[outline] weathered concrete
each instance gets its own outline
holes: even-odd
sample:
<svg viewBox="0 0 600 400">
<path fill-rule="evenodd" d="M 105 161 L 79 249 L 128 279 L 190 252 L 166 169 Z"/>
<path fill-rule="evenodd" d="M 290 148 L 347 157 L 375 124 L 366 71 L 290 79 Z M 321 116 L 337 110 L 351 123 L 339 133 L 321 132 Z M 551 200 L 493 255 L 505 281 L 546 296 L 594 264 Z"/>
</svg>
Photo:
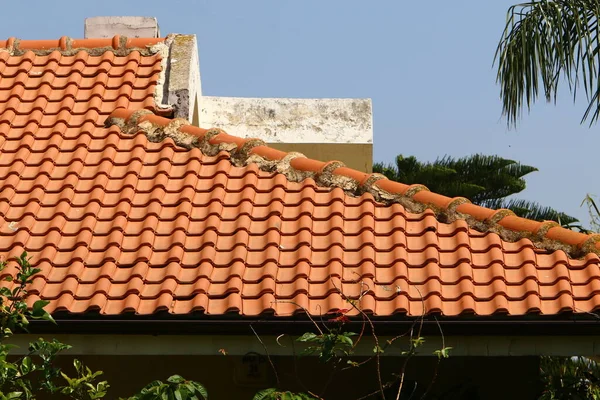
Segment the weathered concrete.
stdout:
<svg viewBox="0 0 600 400">
<path fill-rule="evenodd" d="M 300 99 L 278 98 L 238 98 L 202 96 L 200 100 L 199 126 L 208 128 L 213 127 L 220 128 L 233 135 L 248 138 L 257 138 L 280 150 L 301 153 L 310 158 L 324 161 L 337 160 L 343 162 L 346 166 L 368 173 L 372 172 L 373 139 L 371 99 Z"/>
<path fill-rule="evenodd" d="M 84 38 L 109 38 L 117 35 L 121 35 L 132 38 L 144 37 L 147 38 L 155 38 L 160 37 L 160 33 L 158 25 L 157 19 L 153 17 L 129 16 L 98 16 L 85 19 L 84 28 Z"/>
<path fill-rule="evenodd" d="M 155 96 L 157 106 L 161 109 L 172 109 L 174 118 L 182 118 L 197 126 L 221 128 L 236 136 L 258 138 L 282 150 L 290 152 L 300 152 L 311 158 L 327 161 L 338 160 L 350 167 L 365 172 L 371 172 L 373 135 L 372 122 L 372 107 L 370 99 L 281 99 L 239 98 L 202 96 L 197 40 L 195 35 L 169 34 L 164 44 L 158 44 L 152 49 L 153 53 L 160 52 L 162 56 L 162 69 Z M 85 37 L 111 37 L 118 34 L 130 37 L 156 37 L 160 35 L 156 18 L 148 17 L 94 17 L 85 19 Z"/>
<path fill-rule="evenodd" d="M 170 49 L 164 42 L 160 42 L 153 46 L 152 46 L 151 50 L 154 54 L 158 53 L 161 57 L 161 69 L 159 77 L 155 89 L 154 97 L 156 106 L 158 109 L 165 110 L 172 110 L 172 106 L 168 104 L 167 97 L 168 92 L 165 87 L 167 80 L 167 74 L 169 62 L 169 55 Z"/>
<path fill-rule="evenodd" d="M 172 34 L 167 37 L 166 43 L 169 47 L 169 53 L 166 79 L 164 83 L 166 103 L 174 107 L 176 118 L 183 118 L 196 125 L 198 124 L 198 99 L 201 94 L 201 86 L 198 51 L 196 35 L 192 35 Z"/>
<path fill-rule="evenodd" d="M 218 127 L 237 136 L 259 138 L 269 143 L 373 143 L 372 116 L 371 99 L 300 99 L 278 98 L 241 98 L 205 96 L 201 98 L 199 122 L 201 127 Z"/>
</svg>

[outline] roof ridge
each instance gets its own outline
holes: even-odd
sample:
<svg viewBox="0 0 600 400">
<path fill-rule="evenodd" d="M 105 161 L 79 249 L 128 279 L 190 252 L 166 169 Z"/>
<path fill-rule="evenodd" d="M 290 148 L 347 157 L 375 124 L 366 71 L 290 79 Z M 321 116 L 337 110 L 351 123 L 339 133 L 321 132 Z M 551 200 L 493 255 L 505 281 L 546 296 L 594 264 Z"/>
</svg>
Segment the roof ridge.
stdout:
<svg viewBox="0 0 600 400">
<path fill-rule="evenodd" d="M 167 38 L 130 38 L 120 35 L 116 35 L 111 38 L 74 39 L 67 36 L 63 36 L 56 40 L 23 40 L 13 37 L 0 42 L 0 51 L 7 51 L 12 55 L 18 56 L 30 51 L 37 55 L 47 55 L 55 51 L 57 51 L 64 55 L 71 55 L 81 51 L 86 51 L 92 55 L 100 55 L 107 51 L 111 51 L 119 55 L 128 54 L 133 51 L 138 51 L 144 55 L 155 54 L 151 47 L 164 42 Z"/>
<path fill-rule="evenodd" d="M 433 211 L 440 222 L 449 223 L 461 219 L 466 221 L 469 226 L 481 232 L 492 232 L 498 234 L 504 241 L 515 242 L 524 238 L 530 239 L 536 247 L 551 251 L 562 250 L 575 259 L 590 253 L 600 255 L 600 234 L 585 234 L 564 228 L 554 221 L 541 222 L 516 216 L 512 211 L 505 209 L 495 210 L 473 204 L 468 199 L 461 197 L 452 198 L 432 192 L 423 185 L 408 185 L 393 181 L 378 173 L 370 174 L 346 167 L 341 161 L 324 162 L 308 158 L 301 153 L 285 152 L 270 147 L 261 139 L 246 139 L 230 135 L 220 129 L 205 129 L 193 126 L 185 119 L 170 119 L 158 116 L 148 110 L 129 110 L 121 108 L 114 110 L 106 122 L 107 127 L 116 125 L 125 133 L 133 134 L 143 131 L 151 142 L 159 142 L 169 137 L 178 145 L 189 149 L 197 147 L 206 155 L 215 156 L 222 150 L 230 153 L 232 163 L 237 166 L 256 164 L 263 171 L 283 173 L 290 181 L 299 182 L 312 177 L 318 185 L 333 188 L 340 188 L 350 195 L 359 196 L 368 192 L 378 201 L 388 204 L 399 203 L 412 213 L 423 213 L 427 208 Z"/>
</svg>

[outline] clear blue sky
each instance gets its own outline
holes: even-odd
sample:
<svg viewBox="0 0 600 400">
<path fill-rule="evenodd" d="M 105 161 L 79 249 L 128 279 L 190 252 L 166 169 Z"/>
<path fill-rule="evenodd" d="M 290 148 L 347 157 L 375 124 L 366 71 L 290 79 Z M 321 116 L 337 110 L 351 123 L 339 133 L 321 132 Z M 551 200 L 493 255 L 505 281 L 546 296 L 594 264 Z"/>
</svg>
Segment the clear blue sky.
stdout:
<svg viewBox="0 0 600 400">
<path fill-rule="evenodd" d="M 501 116 L 501 106 L 492 63 L 495 49 L 504 24 L 506 8 L 517 0 L 439 1 L 426 6 L 419 2 L 393 1 L 310 0 L 298 1 L 221 0 L 207 1 L 108 1 L 30 1 L 4 3 L 0 27 L 0 38 L 47 39 L 63 36 L 82 37 L 84 17 L 103 15 L 141 15 L 158 17 L 161 33 L 192 33 L 198 35 L 203 91 L 205 95 L 252 97 L 329 97 L 368 98 L 373 99 L 375 161 L 392 161 L 396 154 L 414 155 L 423 160 L 432 160 L 442 155 L 463 156 L 475 153 L 496 154 L 536 166 L 540 171 L 527 177 L 528 187 L 519 197 L 541 202 L 587 221 L 587 211 L 579 206 L 587 192 L 600 194 L 593 170 L 597 169 L 600 146 L 600 126 L 588 127 L 579 123 L 584 111 L 583 101 L 574 105 L 568 92 L 563 92 L 557 107 L 540 102 L 522 120 L 518 128 L 509 130 Z"/>
</svg>

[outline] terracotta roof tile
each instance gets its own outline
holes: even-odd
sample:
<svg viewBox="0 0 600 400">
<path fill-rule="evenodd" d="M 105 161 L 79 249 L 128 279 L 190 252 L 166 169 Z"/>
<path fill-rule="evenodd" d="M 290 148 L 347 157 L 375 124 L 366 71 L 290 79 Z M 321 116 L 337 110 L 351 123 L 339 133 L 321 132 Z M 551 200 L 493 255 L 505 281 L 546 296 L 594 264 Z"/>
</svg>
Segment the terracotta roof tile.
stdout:
<svg viewBox="0 0 600 400">
<path fill-rule="evenodd" d="M 354 171 L 337 162 L 319 162 L 269 148 L 260 141 L 242 139 L 217 130 L 204 130 L 158 116 L 154 92 L 163 72 L 161 53 L 150 50 L 163 40 L 117 38 L 96 40 L 19 41 L 12 38 L 0 43 L 0 252 L 12 256 L 26 249 L 41 272 L 31 284 L 29 302 L 41 297 L 50 300 L 50 311 L 151 314 L 163 310 L 177 315 L 199 311 L 211 315 L 232 312 L 250 316 L 270 312 L 285 316 L 299 311 L 298 305 L 316 315 L 349 307 L 337 290 L 360 299 L 363 309 L 381 317 L 395 314 L 420 315 L 424 310 L 450 316 L 466 313 L 475 315 L 577 312 L 590 312 L 600 307 L 600 263 L 597 237 L 567 231 L 551 224 L 525 220 L 507 212 L 491 210 L 432 193 L 419 184 L 410 186 Z M 15 273 L 13 265 L 2 273 Z M 110 127 L 103 125 L 110 115 Z"/>
</svg>

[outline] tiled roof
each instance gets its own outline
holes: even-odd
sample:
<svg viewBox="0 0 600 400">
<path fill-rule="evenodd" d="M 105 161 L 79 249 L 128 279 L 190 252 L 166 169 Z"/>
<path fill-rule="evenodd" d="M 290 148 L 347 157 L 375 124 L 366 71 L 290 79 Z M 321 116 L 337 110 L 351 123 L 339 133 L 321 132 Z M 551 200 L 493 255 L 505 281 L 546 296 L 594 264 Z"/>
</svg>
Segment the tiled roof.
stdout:
<svg viewBox="0 0 600 400">
<path fill-rule="evenodd" d="M 589 236 L 469 204 L 465 199 L 451 199 L 429 192 L 421 186 L 408 186 L 351 170 L 336 162 L 325 163 L 271 149 L 258 140 L 238 138 L 217 130 L 207 130 L 156 115 L 155 90 L 161 79 L 161 53 L 127 50 L 123 40 L 110 39 L 114 45 L 98 44 L 105 51 L 91 50 L 91 42 L 67 41 L 43 45 L 63 49 L 43 52 L 28 50 L 28 43 L 0 43 L 11 51 L 0 52 L 0 254 L 13 257 L 25 249 L 42 272 L 32 282 L 30 302 L 41 297 L 50 301 L 50 311 L 151 314 L 160 310 L 183 315 L 197 310 L 213 316 L 231 312 L 249 316 L 270 312 L 285 316 L 303 308 L 316 315 L 348 307 L 338 290 L 360 301 L 363 309 L 381 317 L 397 313 L 418 316 L 425 310 L 451 316 L 469 312 L 477 315 L 576 312 L 593 312 L 600 304 L 600 264 L 596 236 Z M 146 48 L 142 39 L 133 47 Z"/>
</svg>

